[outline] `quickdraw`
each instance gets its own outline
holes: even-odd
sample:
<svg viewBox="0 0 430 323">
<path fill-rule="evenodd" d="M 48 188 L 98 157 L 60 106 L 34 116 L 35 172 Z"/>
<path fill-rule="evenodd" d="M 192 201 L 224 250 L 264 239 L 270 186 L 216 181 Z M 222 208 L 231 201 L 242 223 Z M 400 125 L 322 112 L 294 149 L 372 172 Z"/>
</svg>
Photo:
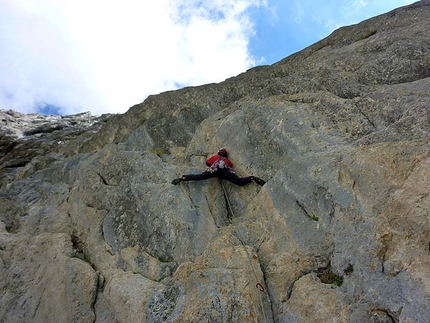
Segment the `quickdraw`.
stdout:
<svg viewBox="0 0 430 323">
<path fill-rule="evenodd" d="M 262 292 L 266 294 L 266 292 L 264 288 L 261 283 L 257 283 L 256 285 L 256 289 L 257 288 Z"/>
</svg>

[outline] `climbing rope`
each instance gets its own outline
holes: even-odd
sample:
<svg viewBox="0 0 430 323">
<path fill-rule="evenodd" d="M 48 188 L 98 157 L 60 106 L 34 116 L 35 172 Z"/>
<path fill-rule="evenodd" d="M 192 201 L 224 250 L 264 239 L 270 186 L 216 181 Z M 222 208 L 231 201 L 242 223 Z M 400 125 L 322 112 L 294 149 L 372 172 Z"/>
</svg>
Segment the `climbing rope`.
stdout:
<svg viewBox="0 0 430 323">
<path fill-rule="evenodd" d="M 258 277 L 252 263 L 251 257 L 246 246 L 242 240 L 241 238 L 237 237 L 238 239 L 241 243 L 245 251 L 251 268 L 256 282 L 257 282 L 255 286 L 257 288 L 267 296 L 268 295 L 263 286 L 258 280 Z M 223 181 L 220 179 L 219 181 L 223 190 L 225 199 L 227 203 L 228 211 L 229 214 L 230 212 L 229 222 L 232 223 L 232 219 L 234 218 L 234 215 L 227 192 L 224 185 Z M 263 314 L 265 322 L 267 322 L 267 319 L 265 311 L 263 302 L 261 297 L 259 297 L 260 304 Z"/>
</svg>

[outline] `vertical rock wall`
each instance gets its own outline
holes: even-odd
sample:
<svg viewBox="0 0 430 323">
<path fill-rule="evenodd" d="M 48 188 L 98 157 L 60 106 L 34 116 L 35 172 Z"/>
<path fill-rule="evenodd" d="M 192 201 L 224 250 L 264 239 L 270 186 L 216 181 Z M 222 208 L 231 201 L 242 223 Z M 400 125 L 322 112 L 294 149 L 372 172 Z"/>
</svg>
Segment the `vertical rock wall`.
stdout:
<svg viewBox="0 0 430 323">
<path fill-rule="evenodd" d="M 261 66 L 224 82 L 159 94 L 132 108 L 125 115 L 105 116 L 87 123 L 48 121 L 36 131 L 21 132 L 29 126 L 11 127 L 21 116 L 2 116 L 0 175 L 0 322 L 428 322 L 430 297 L 429 148 L 430 62 L 429 58 L 430 2 L 422 1 L 355 25 L 339 29 L 325 39 L 271 66 Z M 254 184 L 242 187 L 223 182 L 228 200 L 218 180 L 171 185 L 171 180 L 183 174 L 203 171 L 205 159 L 222 145 L 227 147 L 238 175 L 256 174 L 268 181 L 263 188 Z"/>
</svg>

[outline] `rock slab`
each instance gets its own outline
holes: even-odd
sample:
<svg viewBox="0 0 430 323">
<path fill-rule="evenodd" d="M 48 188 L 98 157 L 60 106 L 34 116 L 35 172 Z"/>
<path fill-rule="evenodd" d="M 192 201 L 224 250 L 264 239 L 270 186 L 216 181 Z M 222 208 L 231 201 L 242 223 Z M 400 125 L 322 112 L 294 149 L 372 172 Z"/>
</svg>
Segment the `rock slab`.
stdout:
<svg viewBox="0 0 430 323">
<path fill-rule="evenodd" d="M 121 115 L 95 117 L 85 115 L 63 118 L 20 115 L 12 111 L 1 111 L 0 161 L 0 322 L 391 322 L 427 322 L 430 315 L 430 245 L 429 196 L 430 62 L 428 36 L 430 32 L 430 1 L 421 1 L 339 30 L 319 42 L 271 66 L 260 66 L 220 83 L 182 89 L 153 96 Z M 212 180 L 171 185 L 171 180 L 185 173 L 204 171 L 204 160 L 222 146 L 227 147 L 238 175 L 254 174 L 268 181 L 263 187 L 253 184 L 241 187 Z"/>
</svg>

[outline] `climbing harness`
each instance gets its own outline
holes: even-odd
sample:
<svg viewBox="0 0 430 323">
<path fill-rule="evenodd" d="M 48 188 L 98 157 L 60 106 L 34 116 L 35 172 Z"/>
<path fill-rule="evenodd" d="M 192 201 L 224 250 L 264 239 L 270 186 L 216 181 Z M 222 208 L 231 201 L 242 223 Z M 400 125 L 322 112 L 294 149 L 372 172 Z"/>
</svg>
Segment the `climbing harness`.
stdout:
<svg viewBox="0 0 430 323">
<path fill-rule="evenodd" d="M 264 293 L 267 297 L 268 295 L 263 286 L 259 281 L 258 283 L 258 277 L 252 264 L 251 257 L 246 246 L 242 240 L 238 237 L 237 236 L 238 239 L 241 243 L 245 251 L 251 268 L 254 276 L 257 282 L 255 286 L 263 293 Z M 234 214 L 229 200 L 228 195 L 223 182 L 222 179 L 219 179 L 220 184 L 223 190 L 224 196 L 227 203 L 228 211 L 229 215 L 230 214 L 229 218 L 229 222 L 232 223 L 232 219 L 234 218 Z M 264 309 L 264 305 L 262 301 L 261 297 L 259 297 L 261 309 L 262 309 L 265 322 L 267 322 L 267 319 L 266 314 Z"/>
<path fill-rule="evenodd" d="M 232 167 L 229 166 L 226 162 L 226 157 L 220 157 L 210 166 L 206 170 L 212 173 L 216 172 L 221 169 L 221 170 L 226 169 L 224 170 L 232 171 Z"/>
</svg>

